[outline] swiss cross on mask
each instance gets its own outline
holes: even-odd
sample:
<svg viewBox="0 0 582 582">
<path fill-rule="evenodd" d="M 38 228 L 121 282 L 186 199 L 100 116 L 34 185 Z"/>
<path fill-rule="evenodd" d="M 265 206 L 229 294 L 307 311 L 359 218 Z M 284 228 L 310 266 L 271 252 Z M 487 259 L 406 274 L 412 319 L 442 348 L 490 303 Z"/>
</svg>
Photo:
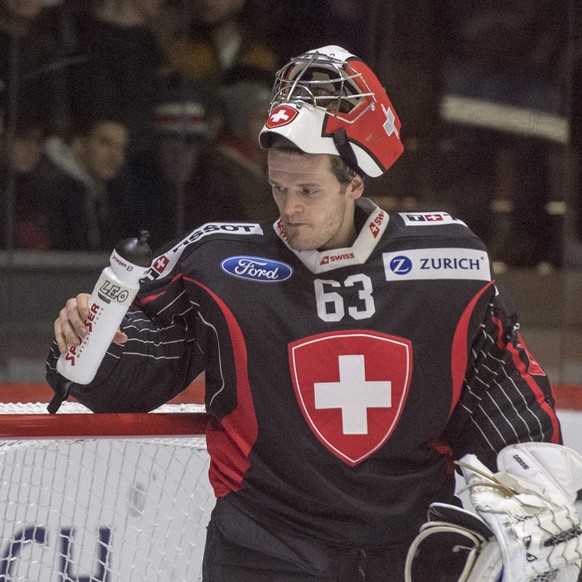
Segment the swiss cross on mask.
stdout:
<svg viewBox="0 0 582 582">
<path fill-rule="evenodd" d="M 298 111 L 294 108 L 288 105 L 283 104 L 277 107 L 272 113 L 269 117 L 266 123 L 266 127 L 270 129 L 286 125 L 292 121 L 298 115 Z"/>
<path fill-rule="evenodd" d="M 395 122 L 395 116 L 391 108 L 387 108 L 382 104 L 382 108 L 386 116 L 386 120 L 383 126 L 388 136 L 391 136 L 394 132 L 399 138 L 399 133 L 396 127 Z"/>
<path fill-rule="evenodd" d="M 333 454 L 350 466 L 355 466 L 377 451 L 388 439 L 396 427 L 406 400 L 412 371 L 412 350 L 409 340 L 369 331 L 346 331 L 310 336 L 289 345 L 289 358 L 296 396 L 304 417 L 317 439 Z"/>
</svg>

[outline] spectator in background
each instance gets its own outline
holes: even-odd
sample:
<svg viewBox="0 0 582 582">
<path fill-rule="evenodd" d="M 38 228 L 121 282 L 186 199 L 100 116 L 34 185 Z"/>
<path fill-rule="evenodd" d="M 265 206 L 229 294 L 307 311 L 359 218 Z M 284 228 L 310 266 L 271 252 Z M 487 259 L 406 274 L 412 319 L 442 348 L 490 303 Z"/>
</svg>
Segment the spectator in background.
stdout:
<svg viewBox="0 0 582 582">
<path fill-rule="evenodd" d="M 179 76 L 174 76 L 169 82 L 153 112 L 153 125 L 155 133 L 151 150 L 132 157 L 130 167 L 135 194 L 132 214 L 136 229 L 146 228 L 151 233 L 150 244 L 153 248 L 181 235 L 209 219 L 214 214 L 212 207 L 216 201 L 208 197 L 200 186 L 196 173 L 202 151 L 207 146 L 208 130 L 205 105 L 197 88 Z"/>
<path fill-rule="evenodd" d="M 188 78 L 197 82 L 206 93 L 207 102 L 212 105 L 218 101 L 217 89 L 222 83 L 226 74 L 231 68 L 242 66 L 258 68 L 274 73 L 278 67 L 278 59 L 275 51 L 267 42 L 267 23 L 265 19 L 264 7 L 258 6 L 250 0 L 191 0 L 191 19 L 183 30 L 176 30 L 176 34 L 165 43 L 164 48 L 166 57 L 173 69 L 183 74 Z M 218 117 L 220 112 L 213 109 L 209 111 L 212 120 Z"/>
<path fill-rule="evenodd" d="M 571 87 L 572 91 L 571 97 L 570 138 L 572 173 L 573 178 L 572 183 L 574 195 L 573 200 L 575 221 L 574 224 L 574 231 L 578 242 L 582 244 L 582 45 L 580 51 L 573 66 Z"/>
<path fill-rule="evenodd" d="M 49 29 L 40 25 L 44 12 L 44 0 L 0 0 L 0 89 L 5 91 L 5 103 L 7 110 L 6 124 L 16 123 L 18 116 L 27 119 L 31 116 L 39 118 L 41 114 L 47 119 L 53 114 L 54 104 L 52 100 L 53 92 L 53 77 L 50 66 L 55 58 L 56 40 Z"/>
<path fill-rule="evenodd" d="M 46 150 L 49 161 L 42 177 L 42 187 L 46 190 L 49 206 L 48 213 L 52 236 L 52 248 L 60 250 L 98 250 L 109 251 L 126 234 L 131 236 L 130 228 L 132 191 L 122 172 L 124 166 L 129 138 L 128 128 L 117 116 L 103 115 L 79 119 L 68 142 L 55 137 L 48 140 Z"/>
<path fill-rule="evenodd" d="M 72 115 L 85 111 L 98 111 L 104 106 L 112 111 L 116 111 L 126 124 L 130 135 L 129 150 L 136 151 L 148 147 L 152 137 L 151 118 L 152 108 L 159 98 L 159 86 L 167 70 L 162 52 L 152 28 L 152 22 L 160 13 L 164 0 L 100 0 L 91 4 L 92 8 L 74 11 L 71 49 L 80 61 L 72 67 L 70 86 Z"/>
<path fill-rule="evenodd" d="M 206 199 L 213 202 L 215 216 L 210 216 L 211 219 L 258 221 L 277 218 L 277 210 L 273 200 L 271 187 L 266 179 L 266 151 L 261 148 L 256 137 L 267 118 L 271 94 L 270 75 L 264 71 L 241 68 L 231 70 L 220 90 L 221 101 L 223 113 L 223 126 L 219 132 L 215 141 L 207 151 L 200 165 L 198 184 Z"/>
<path fill-rule="evenodd" d="M 531 122 L 522 131 L 511 127 L 515 114 L 509 113 L 504 121 L 497 109 L 488 114 L 486 106 L 480 110 L 478 123 L 449 128 L 455 147 L 450 158 L 456 162 L 450 184 L 458 187 L 458 217 L 465 219 L 490 247 L 498 269 L 504 269 L 506 265 L 538 267 L 545 274 L 561 264 L 562 223 L 564 206 L 559 193 L 551 190 L 551 168 L 552 144 L 542 135 L 536 135 L 537 114 L 554 114 L 558 113 L 557 82 L 556 75 L 565 25 L 565 11 L 556 10 L 553 3 L 545 1 L 534 5 L 523 0 L 509 6 L 497 1 L 495 10 L 479 2 L 471 2 L 461 5 L 452 2 L 449 10 L 457 37 L 453 58 L 447 68 L 445 82 L 450 95 L 482 100 L 486 103 L 519 108 L 522 112 L 529 111 Z"/>
<path fill-rule="evenodd" d="M 359 0 L 295 0 L 291 3 L 281 2 L 277 0 L 262 0 L 262 7 L 268 18 L 267 39 L 270 46 L 275 46 L 280 61 L 285 62 L 290 58 L 304 51 L 312 43 L 336 43 L 349 49 L 362 58 L 372 58 L 372 34 L 374 26 L 390 26 L 390 24 L 380 19 L 377 23 L 373 19 L 379 11 L 373 2 L 363 3 Z M 415 8 L 407 6 L 408 19 L 410 23 L 410 13 Z"/>
<path fill-rule="evenodd" d="M 4 218 L 12 220 L 12 227 L 0 229 L 0 247 L 31 250 L 51 250 L 51 242 L 46 203 L 46 193 L 41 183 L 41 178 L 44 159 L 43 152 L 45 137 L 45 128 L 40 121 L 31 118 L 18 123 L 12 140 L 2 139 L 2 152 L 0 168 L 0 207 Z M 12 240 L 8 241 L 8 235 Z"/>
</svg>

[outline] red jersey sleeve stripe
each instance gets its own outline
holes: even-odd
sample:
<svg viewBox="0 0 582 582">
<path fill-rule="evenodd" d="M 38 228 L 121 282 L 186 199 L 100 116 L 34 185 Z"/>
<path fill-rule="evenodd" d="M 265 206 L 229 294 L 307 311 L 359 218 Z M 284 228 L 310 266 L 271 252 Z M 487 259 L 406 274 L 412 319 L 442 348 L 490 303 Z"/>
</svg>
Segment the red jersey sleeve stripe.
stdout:
<svg viewBox="0 0 582 582">
<path fill-rule="evenodd" d="M 248 358 L 246 345 L 242 331 L 231 310 L 217 294 L 200 282 L 185 276 L 184 280 L 204 290 L 219 306 L 228 326 L 235 362 L 237 408 L 231 413 L 219 420 L 212 418 L 207 427 L 207 446 L 211 460 L 209 475 L 215 494 L 219 497 L 241 488 L 243 479 L 250 465 L 249 454 L 256 441 L 258 433 L 258 426 L 250 388 L 247 363 Z"/>
<path fill-rule="evenodd" d="M 469 349 L 468 342 L 468 332 L 470 319 L 476 304 L 490 286 L 494 283 L 490 281 L 475 295 L 465 309 L 459 321 L 454 335 L 452 347 L 451 360 L 452 394 L 451 404 L 449 414 L 449 419 L 460 398 L 461 394 L 468 361 L 468 353 Z"/>
<path fill-rule="evenodd" d="M 521 360 L 517 348 L 510 342 L 505 343 L 503 340 L 503 327 L 501 321 L 493 316 L 493 320 L 498 329 L 497 345 L 502 349 L 506 350 L 510 353 L 514 366 L 529 388 L 530 388 L 542 410 L 546 412 L 551 421 L 553 429 L 551 441 L 556 444 L 560 444 L 560 427 L 558 419 L 553 408 L 546 400 L 545 395 L 533 377 L 528 371 L 525 363 Z M 550 383 L 550 388 L 555 401 L 553 390 Z M 523 340 L 520 340 L 524 346 Z"/>
</svg>

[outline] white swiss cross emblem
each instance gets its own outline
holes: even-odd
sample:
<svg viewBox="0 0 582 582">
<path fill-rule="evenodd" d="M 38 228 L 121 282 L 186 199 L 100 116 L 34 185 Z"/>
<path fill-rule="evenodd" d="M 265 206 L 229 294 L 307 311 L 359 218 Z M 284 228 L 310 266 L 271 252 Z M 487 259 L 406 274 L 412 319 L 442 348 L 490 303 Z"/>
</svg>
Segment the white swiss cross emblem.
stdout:
<svg viewBox="0 0 582 582">
<path fill-rule="evenodd" d="M 169 263 L 169 259 L 164 255 L 162 255 L 155 260 L 152 266 L 155 271 L 161 274 Z"/>
<path fill-rule="evenodd" d="M 412 350 L 409 340 L 374 332 L 357 330 L 330 333 L 309 337 L 290 344 L 289 354 L 292 377 L 297 399 L 305 419 L 318 440 L 332 453 L 350 466 L 355 466 L 370 456 L 386 442 L 396 427 L 406 400 L 412 369 Z"/>
<path fill-rule="evenodd" d="M 386 116 L 386 120 L 383 126 L 388 136 L 391 136 L 394 132 L 399 138 L 399 133 L 396 127 L 395 122 L 395 116 L 391 108 L 386 108 L 382 103 L 382 108 Z"/>
<path fill-rule="evenodd" d="M 288 105 L 279 105 L 273 112 L 268 119 L 266 123 L 266 127 L 270 129 L 283 126 L 291 122 L 297 116 L 298 112 L 296 109 Z"/>
</svg>

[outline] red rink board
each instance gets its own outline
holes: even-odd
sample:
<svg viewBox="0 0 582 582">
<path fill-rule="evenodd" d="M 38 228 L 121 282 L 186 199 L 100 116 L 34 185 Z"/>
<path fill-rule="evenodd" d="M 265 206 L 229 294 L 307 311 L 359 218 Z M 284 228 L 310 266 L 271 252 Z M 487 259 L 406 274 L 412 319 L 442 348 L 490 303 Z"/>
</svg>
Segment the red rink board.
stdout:
<svg viewBox="0 0 582 582">
<path fill-rule="evenodd" d="M 0 383 L 0 402 L 8 403 L 27 402 L 49 402 L 53 394 L 51 389 L 44 383 Z M 554 388 L 558 409 L 577 410 L 582 411 L 582 385 L 568 384 L 556 384 Z M 169 402 L 173 404 L 204 404 L 204 379 L 201 375 L 185 390 Z"/>
<path fill-rule="evenodd" d="M 49 402 L 53 396 L 53 392 L 46 383 L 0 383 L 0 403 L 39 402 Z M 184 391 L 169 402 L 175 404 L 204 404 L 204 381 L 203 377 L 199 377 Z"/>
</svg>

